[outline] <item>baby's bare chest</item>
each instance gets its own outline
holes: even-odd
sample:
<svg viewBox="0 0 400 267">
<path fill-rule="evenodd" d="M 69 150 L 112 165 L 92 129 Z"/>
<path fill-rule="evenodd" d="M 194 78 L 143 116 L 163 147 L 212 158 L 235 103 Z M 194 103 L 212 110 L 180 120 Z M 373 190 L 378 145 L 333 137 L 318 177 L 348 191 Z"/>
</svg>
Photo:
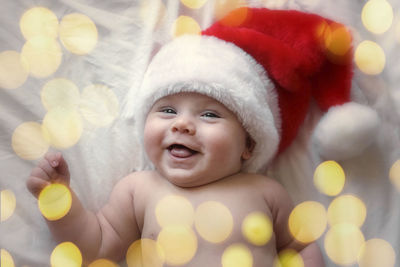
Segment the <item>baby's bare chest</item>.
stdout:
<svg viewBox="0 0 400 267">
<path fill-rule="evenodd" d="M 208 188 L 208 190 L 156 190 L 148 200 L 143 216 L 143 220 L 140 226 L 142 230 L 142 239 L 156 240 L 156 244 L 161 246 L 165 254 L 165 266 L 171 265 L 200 266 L 221 266 L 223 261 L 237 260 L 237 256 L 245 261 L 253 262 L 252 266 L 270 266 L 265 263 L 272 262 L 276 253 L 275 246 L 275 237 L 273 231 L 273 221 L 272 214 L 263 196 L 255 190 L 240 188 L 236 190 L 220 190 L 220 188 Z"/>
</svg>

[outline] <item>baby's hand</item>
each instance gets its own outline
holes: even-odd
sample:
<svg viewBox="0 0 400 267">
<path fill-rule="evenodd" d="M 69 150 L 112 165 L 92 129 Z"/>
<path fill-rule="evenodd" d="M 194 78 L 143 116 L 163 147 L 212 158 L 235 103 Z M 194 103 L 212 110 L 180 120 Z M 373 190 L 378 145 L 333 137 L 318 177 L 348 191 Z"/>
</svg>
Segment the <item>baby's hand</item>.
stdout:
<svg viewBox="0 0 400 267">
<path fill-rule="evenodd" d="M 37 198 L 44 187 L 52 183 L 60 183 L 69 186 L 70 180 L 70 175 L 67 163 L 60 152 L 48 152 L 45 156 L 32 171 L 26 183 L 28 190 Z"/>
</svg>

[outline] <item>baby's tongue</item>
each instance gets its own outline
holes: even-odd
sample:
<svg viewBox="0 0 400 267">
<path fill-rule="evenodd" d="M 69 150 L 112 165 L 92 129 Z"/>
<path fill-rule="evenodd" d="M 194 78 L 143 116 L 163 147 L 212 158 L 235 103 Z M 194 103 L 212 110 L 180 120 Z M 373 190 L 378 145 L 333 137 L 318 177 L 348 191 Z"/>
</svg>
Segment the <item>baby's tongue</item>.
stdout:
<svg viewBox="0 0 400 267">
<path fill-rule="evenodd" d="M 195 152 L 191 150 L 186 147 L 182 146 L 173 146 L 170 151 L 172 155 L 176 157 L 185 158 L 193 155 L 194 153 Z"/>
</svg>

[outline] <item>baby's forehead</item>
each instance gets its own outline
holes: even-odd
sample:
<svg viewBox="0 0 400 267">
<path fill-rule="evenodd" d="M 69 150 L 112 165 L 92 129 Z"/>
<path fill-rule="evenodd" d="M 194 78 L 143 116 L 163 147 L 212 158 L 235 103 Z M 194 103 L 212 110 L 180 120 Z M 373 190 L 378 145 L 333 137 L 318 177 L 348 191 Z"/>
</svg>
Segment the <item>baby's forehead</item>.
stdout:
<svg viewBox="0 0 400 267">
<path fill-rule="evenodd" d="M 224 108 L 229 110 L 229 108 L 227 107 L 222 103 L 216 99 L 206 95 L 194 92 L 181 92 L 173 94 L 162 97 L 156 101 L 156 105 L 157 103 L 168 102 L 187 102 L 199 104 L 210 105 L 216 105 L 224 107 Z"/>
</svg>

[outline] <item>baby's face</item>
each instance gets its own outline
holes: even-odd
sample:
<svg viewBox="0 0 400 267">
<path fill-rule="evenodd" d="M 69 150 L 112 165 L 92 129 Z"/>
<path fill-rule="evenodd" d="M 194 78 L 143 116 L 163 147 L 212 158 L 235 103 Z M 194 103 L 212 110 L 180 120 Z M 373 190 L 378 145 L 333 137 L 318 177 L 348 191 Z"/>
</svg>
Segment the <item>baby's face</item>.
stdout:
<svg viewBox="0 0 400 267">
<path fill-rule="evenodd" d="M 222 104 L 214 99 L 197 93 L 180 93 L 162 98 L 154 104 L 147 117 L 144 132 L 144 142 L 146 153 L 160 174 L 177 186 L 186 187 L 198 186 L 212 182 L 239 172 L 241 168 L 242 160 L 250 158 L 250 152 L 246 144 L 246 132 L 234 114 Z"/>
</svg>

